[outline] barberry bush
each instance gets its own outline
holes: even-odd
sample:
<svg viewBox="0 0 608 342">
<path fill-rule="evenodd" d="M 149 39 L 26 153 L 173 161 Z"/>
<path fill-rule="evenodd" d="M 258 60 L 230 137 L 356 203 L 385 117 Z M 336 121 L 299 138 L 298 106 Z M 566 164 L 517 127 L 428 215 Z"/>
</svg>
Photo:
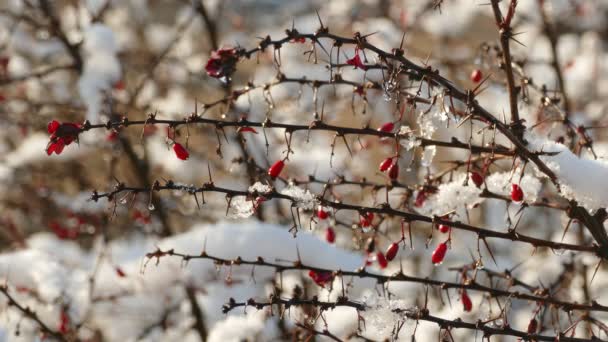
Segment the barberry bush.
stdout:
<svg viewBox="0 0 608 342">
<path fill-rule="evenodd" d="M 608 2 L 601 0 L 486 0 L 210 1 L 10 0 L 0 4 L 0 150 L 0 240 L 0 339 L 10 341 L 385 341 L 608 341 L 608 236 L 605 226 L 608 202 L 608 140 L 605 113 L 608 107 Z"/>
</svg>

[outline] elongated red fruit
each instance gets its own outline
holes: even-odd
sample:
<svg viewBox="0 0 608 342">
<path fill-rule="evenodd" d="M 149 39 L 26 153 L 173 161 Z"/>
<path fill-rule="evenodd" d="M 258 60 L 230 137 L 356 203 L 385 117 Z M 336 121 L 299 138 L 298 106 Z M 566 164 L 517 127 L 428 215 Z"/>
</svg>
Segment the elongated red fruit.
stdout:
<svg viewBox="0 0 608 342">
<path fill-rule="evenodd" d="M 335 242 L 336 234 L 333 228 L 329 227 L 328 227 L 326 231 L 325 238 L 326 236 L 326 241 L 330 243 L 334 243 Z"/>
<path fill-rule="evenodd" d="M 517 184 L 512 184 L 511 197 L 512 201 L 517 202 L 522 202 L 524 197 L 523 191 L 519 185 Z"/>
<path fill-rule="evenodd" d="M 436 248 L 433 252 L 432 255 L 432 263 L 436 265 L 442 263 L 447 251 L 447 243 L 445 242 L 441 242 Z"/>
<path fill-rule="evenodd" d="M 383 172 L 384 172 L 389 169 L 389 168 L 392 164 L 392 158 L 387 158 L 381 162 L 379 168 L 380 171 Z"/>
<path fill-rule="evenodd" d="M 464 311 L 469 312 L 472 310 L 472 302 L 466 291 L 466 290 L 463 289 L 461 295 L 461 299 L 463 306 Z"/>
<path fill-rule="evenodd" d="M 530 334 L 532 334 L 536 332 L 538 324 L 537 320 L 534 318 L 532 318 L 529 322 L 527 329 L 527 333 Z"/>
<path fill-rule="evenodd" d="M 276 162 L 268 169 L 268 175 L 273 178 L 274 178 L 278 177 L 284 167 L 285 164 L 283 160 L 280 160 Z"/>
<path fill-rule="evenodd" d="M 178 143 L 174 143 L 173 148 L 174 151 L 177 157 L 178 158 L 182 160 L 187 160 L 189 157 L 189 153 L 182 145 Z"/>
<path fill-rule="evenodd" d="M 470 177 L 474 184 L 479 188 L 483 184 L 484 180 L 483 176 L 477 172 L 472 172 Z"/>
<path fill-rule="evenodd" d="M 381 269 L 387 268 L 388 262 L 383 253 L 381 252 L 377 252 L 376 257 L 377 262 Z"/>
<path fill-rule="evenodd" d="M 385 256 L 388 261 L 392 261 L 396 256 L 398 252 L 399 247 L 398 243 L 395 242 L 390 245 L 389 246 L 386 251 Z"/>
</svg>

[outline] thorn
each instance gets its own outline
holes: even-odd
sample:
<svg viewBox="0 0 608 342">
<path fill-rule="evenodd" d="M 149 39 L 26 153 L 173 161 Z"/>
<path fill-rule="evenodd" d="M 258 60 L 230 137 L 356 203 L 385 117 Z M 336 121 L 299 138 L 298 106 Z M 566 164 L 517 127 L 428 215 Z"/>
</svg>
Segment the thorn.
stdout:
<svg viewBox="0 0 608 342">
<path fill-rule="evenodd" d="M 323 29 L 325 28 L 319 13 L 318 10 L 315 10 L 316 14 L 320 24 L 322 30 Z"/>
</svg>

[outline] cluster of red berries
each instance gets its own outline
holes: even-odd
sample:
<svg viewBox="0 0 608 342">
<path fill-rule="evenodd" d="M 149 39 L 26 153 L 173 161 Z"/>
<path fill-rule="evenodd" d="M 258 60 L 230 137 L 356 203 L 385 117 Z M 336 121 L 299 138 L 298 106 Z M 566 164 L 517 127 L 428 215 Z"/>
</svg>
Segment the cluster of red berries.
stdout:
<svg viewBox="0 0 608 342">
<path fill-rule="evenodd" d="M 228 47 L 226 48 L 222 48 L 212 52 L 211 57 L 206 64 L 205 69 L 208 75 L 215 78 L 230 77 L 236 70 L 236 64 L 239 58 L 236 49 Z"/>
<path fill-rule="evenodd" d="M 63 151 L 64 147 L 69 145 L 73 142 L 78 140 L 78 135 L 81 131 L 81 125 L 76 123 L 60 123 L 54 120 L 47 124 L 47 130 L 50 135 L 50 140 L 48 144 L 46 150 L 48 156 L 54 153 L 58 155 Z"/>
</svg>

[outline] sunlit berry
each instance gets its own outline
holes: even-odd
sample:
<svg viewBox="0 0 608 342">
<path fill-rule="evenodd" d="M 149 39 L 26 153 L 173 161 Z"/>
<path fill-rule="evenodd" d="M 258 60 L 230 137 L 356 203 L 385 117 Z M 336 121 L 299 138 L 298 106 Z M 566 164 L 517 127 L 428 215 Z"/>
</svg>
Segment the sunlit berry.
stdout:
<svg viewBox="0 0 608 342">
<path fill-rule="evenodd" d="M 395 242 L 390 245 L 389 246 L 386 251 L 385 256 L 388 261 L 392 261 L 396 256 L 398 252 L 399 246 L 399 244 Z"/>
<path fill-rule="evenodd" d="M 280 160 L 276 162 L 268 169 L 268 174 L 271 178 L 275 178 L 278 177 L 284 167 L 285 164 L 283 160 Z"/>
<path fill-rule="evenodd" d="M 433 252 L 432 255 L 431 259 L 432 263 L 436 265 L 442 263 L 447 251 L 447 243 L 445 242 L 441 242 L 436 248 Z"/>
</svg>

